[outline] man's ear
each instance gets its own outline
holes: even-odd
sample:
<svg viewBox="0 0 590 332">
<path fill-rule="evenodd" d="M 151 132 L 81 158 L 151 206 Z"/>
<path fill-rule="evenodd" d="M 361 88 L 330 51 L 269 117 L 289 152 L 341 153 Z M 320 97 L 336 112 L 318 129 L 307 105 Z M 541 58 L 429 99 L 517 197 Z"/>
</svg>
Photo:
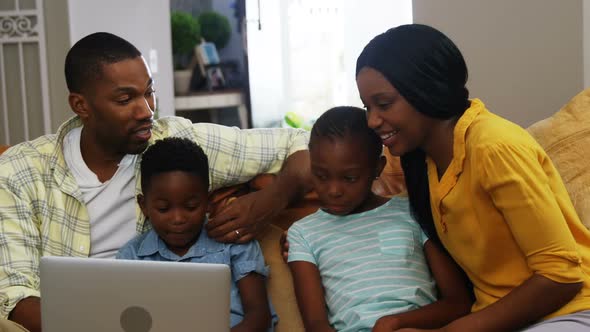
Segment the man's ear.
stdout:
<svg viewBox="0 0 590 332">
<path fill-rule="evenodd" d="M 143 214 L 147 217 L 147 210 L 145 204 L 145 199 L 144 195 L 140 194 L 138 195 L 137 196 L 137 201 L 140 208 Z"/>
<path fill-rule="evenodd" d="M 380 176 L 387 162 L 386 157 L 382 155 L 383 156 L 380 156 L 378 163 L 377 161 L 376 172 L 376 178 Z"/>
<path fill-rule="evenodd" d="M 78 115 L 81 119 L 86 120 L 89 116 L 89 110 L 87 102 L 85 98 L 85 97 L 78 93 L 71 92 L 68 97 L 68 101 L 71 108 L 74 113 Z"/>
</svg>

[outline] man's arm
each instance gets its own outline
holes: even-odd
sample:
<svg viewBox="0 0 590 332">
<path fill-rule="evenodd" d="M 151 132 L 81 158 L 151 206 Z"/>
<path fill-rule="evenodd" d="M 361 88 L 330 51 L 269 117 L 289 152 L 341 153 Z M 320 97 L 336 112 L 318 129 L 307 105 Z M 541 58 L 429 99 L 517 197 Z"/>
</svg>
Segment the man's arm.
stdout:
<svg viewBox="0 0 590 332">
<path fill-rule="evenodd" d="M 200 145 L 208 157 L 210 174 L 210 192 L 225 187 L 248 182 L 257 175 L 265 173 L 279 175 L 274 183 L 257 192 L 239 198 L 218 213 L 216 217 L 209 221 L 207 228 L 211 237 L 218 241 L 244 243 L 253 238 L 270 219 L 275 216 L 295 198 L 300 196 L 305 190 L 309 177 L 309 159 L 307 151 L 309 132 L 300 129 L 286 128 L 262 128 L 242 130 L 238 128 L 206 123 L 191 124 L 190 121 L 163 119 L 159 121 L 163 127 L 169 127 L 166 135 L 190 138 Z"/>
<path fill-rule="evenodd" d="M 287 158 L 281 170 L 271 184 L 260 190 L 240 197 L 224 208 L 215 218 L 210 220 L 207 225 L 209 236 L 221 242 L 237 242 L 242 243 L 250 241 L 262 230 L 264 225 L 270 221 L 292 202 L 302 197 L 311 187 L 311 182 L 309 158 L 309 153 L 306 149 L 294 153 Z"/>
<path fill-rule="evenodd" d="M 8 177 L 14 171 L 9 163 L 5 162 L 0 165 L 0 203 L 0 317 L 8 318 L 22 325 L 31 331 L 40 331 L 39 277 L 38 273 L 40 254 L 41 240 L 39 230 L 39 226 L 32 209 L 32 204 L 25 193 L 27 183 L 18 183 Z"/>
</svg>

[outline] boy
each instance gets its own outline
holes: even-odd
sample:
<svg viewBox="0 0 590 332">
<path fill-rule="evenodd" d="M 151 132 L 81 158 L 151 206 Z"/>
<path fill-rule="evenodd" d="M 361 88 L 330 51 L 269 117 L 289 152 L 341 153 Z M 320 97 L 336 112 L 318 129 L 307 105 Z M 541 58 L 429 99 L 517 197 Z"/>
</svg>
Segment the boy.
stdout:
<svg viewBox="0 0 590 332">
<path fill-rule="evenodd" d="M 152 230 L 133 239 L 120 249 L 116 258 L 157 261 L 171 261 L 226 264 L 231 267 L 233 280 L 231 292 L 231 323 L 232 331 L 267 331 L 271 325 L 271 315 L 264 280 L 268 274 L 259 245 L 255 240 L 245 244 L 225 244 L 212 240 L 203 229 L 205 223 L 208 203 L 209 173 L 207 157 L 201 148 L 190 140 L 181 138 L 167 138 L 157 142 L 146 151 L 141 162 L 141 182 L 143 194 L 137 197 L 140 208 L 152 225 Z"/>
<path fill-rule="evenodd" d="M 319 197 L 321 210 L 295 223 L 288 231 L 289 252 L 288 261 L 294 278 L 296 297 L 307 331 L 391 331 L 406 327 L 437 328 L 469 312 L 471 301 L 465 282 L 453 261 L 425 236 L 417 223 L 411 218 L 407 199 L 399 197 L 388 199 L 371 193 L 371 184 L 386 164 L 383 157 L 381 140 L 367 125 L 365 111 L 352 107 L 336 107 L 324 113 L 313 126 L 309 145 L 313 185 Z"/>
</svg>

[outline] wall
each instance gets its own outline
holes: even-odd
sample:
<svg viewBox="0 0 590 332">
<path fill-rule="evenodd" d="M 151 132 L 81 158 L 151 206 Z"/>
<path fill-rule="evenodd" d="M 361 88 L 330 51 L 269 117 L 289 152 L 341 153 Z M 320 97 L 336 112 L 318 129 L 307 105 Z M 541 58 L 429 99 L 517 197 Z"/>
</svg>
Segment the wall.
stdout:
<svg viewBox="0 0 590 332">
<path fill-rule="evenodd" d="M 116 34 L 126 39 L 135 45 L 143 54 L 151 68 L 157 92 L 159 116 L 174 115 L 173 73 L 171 47 L 170 10 L 168 0 L 127 0 L 123 1 L 117 0 L 68 0 L 68 8 L 70 27 L 70 41 L 72 45 L 81 38 L 93 32 L 104 31 Z M 157 64 L 157 70 L 151 65 L 155 60 Z M 156 51 L 156 56 L 151 58 L 150 53 Z"/>
<path fill-rule="evenodd" d="M 468 85 L 472 97 L 481 98 L 491 110 L 523 126 L 527 126 L 554 113 L 573 96 L 583 89 L 584 74 L 583 51 L 583 15 L 582 0 L 559 1 L 549 0 L 491 0 L 413 0 L 413 10 L 414 22 L 428 24 L 440 29 L 456 43 L 465 56 L 470 76 Z"/>
<path fill-rule="evenodd" d="M 584 88 L 590 88 L 590 1 L 584 0 L 583 3 L 583 48 L 584 60 L 583 64 L 584 68 Z"/>
<path fill-rule="evenodd" d="M 44 28 L 43 3 L 35 0 L 1 0 L 0 6 L 0 144 L 14 144 L 43 135 L 51 130 L 51 125 L 48 101 L 48 88 L 43 86 L 45 72 L 40 69 L 46 67 Z M 40 16 L 37 16 L 37 6 L 41 7 Z"/>
<path fill-rule="evenodd" d="M 67 17 L 67 0 L 46 0 L 44 3 L 47 53 L 48 76 L 52 130 L 54 133 L 62 123 L 73 115 L 68 103 L 68 94 L 64 74 L 64 66 L 66 54 L 70 47 L 69 21 Z"/>
</svg>

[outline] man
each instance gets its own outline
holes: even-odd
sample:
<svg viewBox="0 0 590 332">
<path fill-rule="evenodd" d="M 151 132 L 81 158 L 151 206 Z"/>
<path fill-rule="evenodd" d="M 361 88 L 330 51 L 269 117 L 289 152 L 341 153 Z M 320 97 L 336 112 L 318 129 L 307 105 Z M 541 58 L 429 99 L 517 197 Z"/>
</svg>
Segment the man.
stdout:
<svg viewBox="0 0 590 332">
<path fill-rule="evenodd" d="M 279 173 L 275 182 L 267 188 L 236 200 L 210 222 L 209 235 L 223 242 L 245 242 L 254 238 L 259 225 L 275 215 L 303 192 L 308 174 L 307 134 L 301 131 L 285 129 L 242 130 L 211 124 L 193 124 L 187 120 L 175 117 L 153 120 L 155 106 L 154 83 L 144 59 L 136 48 L 124 39 L 108 33 L 94 33 L 80 40 L 69 50 L 65 63 L 65 75 L 69 93 L 69 103 L 76 116 L 63 124 L 55 135 L 49 135 L 14 146 L 0 157 L 0 324 L 17 326 L 4 318 L 20 324 L 32 332 L 40 331 L 39 258 L 46 255 L 112 258 L 120 247 L 137 234 L 149 228 L 134 199 L 141 191 L 139 177 L 139 161 L 144 150 L 156 140 L 170 136 L 186 137 L 195 140 L 207 154 L 210 162 L 210 190 L 247 181 L 259 173 Z"/>
</svg>

